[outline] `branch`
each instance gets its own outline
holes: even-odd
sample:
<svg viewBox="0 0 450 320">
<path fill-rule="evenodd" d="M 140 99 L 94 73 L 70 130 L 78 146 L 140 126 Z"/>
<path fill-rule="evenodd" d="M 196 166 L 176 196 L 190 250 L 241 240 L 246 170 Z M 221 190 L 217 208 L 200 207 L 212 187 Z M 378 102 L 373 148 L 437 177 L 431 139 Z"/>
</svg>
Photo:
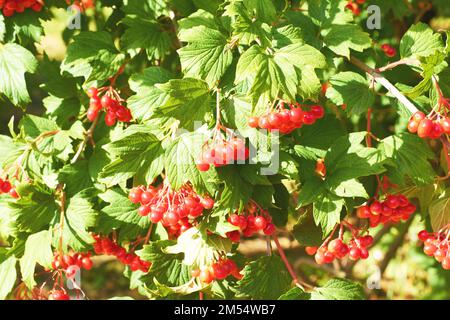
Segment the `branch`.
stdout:
<svg viewBox="0 0 450 320">
<path fill-rule="evenodd" d="M 276 234 L 275 232 L 272 236 L 275 243 L 280 256 L 288 271 L 292 278 L 292 279 L 296 286 L 305 291 L 305 287 L 313 288 L 314 287 L 304 282 L 299 280 L 298 277 L 289 262 L 280 243 Z"/>
<path fill-rule="evenodd" d="M 98 123 L 100 116 L 97 116 L 91 126 L 85 134 L 84 140 L 83 140 L 78 149 L 76 153 L 71 161 L 71 164 L 74 164 L 78 159 L 81 154 L 84 150 L 88 141 L 91 140 L 91 141 L 94 146 L 93 138 L 93 134 L 96 127 Z"/>
<path fill-rule="evenodd" d="M 365 64 L 365 63 L 354 57 L 350 57 L 350 62 L 357 67 L 361 69 L 367 73 L 376 81 L 385 88 L 400 102 L 413 114 L 419 111 L 415 105 L 411 102 L 388 80 L 374 69 L 371 68 Z"/>
<path fill-rule="evenodd" d="M 395 257 L 398 250 L 401 246 L 403 243 L 404 238 L 408 231 L 413 221 L 413 220 L 412 216 L 405 224 L 399 234 L 391 245 L 383 260 L 381 261 L 380 266 L 380 273 L 383 275 L 389 264 L 391 260 Z"/>
</svg>

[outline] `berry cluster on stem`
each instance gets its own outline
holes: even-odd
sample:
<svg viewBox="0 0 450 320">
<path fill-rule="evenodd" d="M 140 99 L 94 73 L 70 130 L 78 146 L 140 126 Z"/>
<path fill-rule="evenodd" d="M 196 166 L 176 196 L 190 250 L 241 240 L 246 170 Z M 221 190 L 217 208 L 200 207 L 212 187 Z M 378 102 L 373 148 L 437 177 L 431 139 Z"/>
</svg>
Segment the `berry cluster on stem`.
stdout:
<svg viewBox="0 0 450 320">
<path fill-rule="evenodd" d="M 125 101 L 121 98 L 118 92 L 111 86 L 103 87 L 98 89 L 93 87 L 87 90 L 87 94 L 90 98 L 90 105 L 87 111 L 87 116 L 88 120 L 92 122 L 96 120 L 99 115 L 100 111 L 105 110 L 105 124 L 108 126 L 114 126 L 118 121 L 126 123 L 130 122 L 132 120 L 132 116 L 131 112 L 128 108 L 123 105 Z"/>
<path fill-rule="evenodd" d="M 166 179 L 162 184 L 156 187 L 150 186 L 147 187 L 143 186 L 136 187 L 130 190 L 129 195 L 129 200 L 136 204 L 140 204 L 138 214 L 142 216 L 148 216 L 152 223 L 160 223 L 167 228 L 169 234 L 174 237 L 178 237 L 182 233 L 191 228 L 196 218 L 202 215 L 204 210 L 209 210 L 213 208 L 214 204 L 214 200 L 208 197 L 201 197 L 193 190 L 192 186 L 188 183 L 183 186 L 177 191 L 173 190 Z"/>
<path fill-rule="evenodd" d="M 245 237 L 250 237 L 256 233 L 262 231 L 266 235 L 272 235 L 275 231 L 275 226 L 272 222 L 272 218 L 269 214 L 267 210 L 262 209 L 257 203 L 251 200 L 241 213 L 234 213 L 229 216 L 228 221 L 231 224 L 239 228 L 239 230 L 235 230 L 227 233 L 227 237 L 234 242 L 240 242 L 241 235 Z"/>
<path fill-rule="evenodd" d="M 62 255 L 56 251 L 54 254 L 54 258 L 52 262 L 52 270 L 61 270 L 65 271 L 67 278 L 73 278 L 79 269 L 80 270 L 82 268 L 86 270 L 90 270 L 93 265 L 91 258 L 91 254 L 89 253 L 84 254 L 82 253 L 66 254 Z"/>
<path fill-rule="evenodd" d="M 402 194 L 387 194 L 383 200 L 377 199 L 358 208 L 356 212 L 359 219 L 369 219 L 369 227 L 375 227 L 381 224 L 396 223 L 408 220 L 412 214 L 416 211 L 416 206 L 410 202 L 406 196 Z"/>
<path fill-rule="evenodd" d="M 12 185 L 10 181 L 7 179 L 4 180 L 0 178 L 0 194 L 8 194 L 12 197 L 16 199 L 20 197 L 19 196 L 16 190 Z"/>
<path fill-rule="evenodd" d="M 359 16 L 361 14 L 361 10 L 359 5 L 361 5 L 365 3 L 365 0 L 355 0 L 355 2 L 352 0 L 348 0 L 347 4 L 346 4 L 345 8 L 351 11 L 355 16 Z"/>
<path fill-rule="evenodd" d="M 216 167 L 232 164 L 238 161 L 242 161 L 243 162 L 249 158 L 249 150 L 246 146 L 244 140 L 234 136 L 229 139 L 225 139 L 221 129 L 223 129 L 226 133 L 227 128 L 220 126 L 215 128 L 211 139 L 204 143 L 200 157 L 196 162 L 196 165 L 199 171 L 208 171 L 212 165 Z"/>
<path fill-rule="evenodd" d="M 382 44 L 381 47 L 382 51 L 384 52 L 387 57 L 393 57 L 397 55 L 397 52 L 395 48 L 388 44 Z"/>
<path fill-rule="evenodd" d="M 369 256 L 369 252 L 367 248 L 371 246 L 373 242 L 373 238 L 370 234 L 365 235 L 356 227 L 344 220 L 340 224 L 335 227 L 333 231 L 328 238 L 324 241 L 320 247 L 306 247 L 305 250 L 308 255 L 315 255 L 315 262 L 320 265 L 332 263 L 335 259 L 342 259 L 348 256 L 349 259 L 355 261 L 362 259 L 367 259 Z M 345 243 L 344 236 L 344 228 L 348 228 L 351 233 L 351 237 L 349 241 Z M 338 226 L 340 227 L 338 238 L 332 239 L 337 230 Z"/>
<path fill-rule="evenodd" d="M 232 259 L 226 258 L 224 259 L 220 258 L 219 260 L 213 263 L 209 266 L 198 269 L 196 269 L 191 272 L 191 276 L 199 279 L 201 283 L 209 284 L 215 280 L 222 280 L 226 279 L 230 275 L 239 280 L 243 278 L 236 264 Z"/>
<path fill-rule="evenodd" d="M 308 111 L 304 110 L 304 105 L 303 107 L 298 103 L 286 103 L 281 100 L 275 107 L 271 107 L 265 115 L 258 117 L 250 117 L 248 121 L 248 125 L 253 128 L 259 128 L 271 130 L 278 130 L 284 134 L 288 134 L 304 125 L 311 125 L 324 116 L 325 112 L 322 106 L 316 105 L 311 106 Z M 287 104 L 288 108 L 284 108 Z"/>
<path fill-rule="evenodd" d="M 40 12 L 41 11 L 43 6 L 44 6 L 44 1 L 42 0 L 0 0 L 0 8 L 2 12 L 5 17 L 9 17 L 15 14 L 16 13 L 22 13 L 27 9 L 29 8 L 36 12 Z"/>
<path fill-rule="evenodd" d="M 139 270 L 143 272 L 148 272 L 149 268 L 151 267 L 151 263 L 143 260 L 137 255 L 132 251 L 128 251 L 113 240 L 108 237 L 102 237 L 98 235 L 94 235 L 95 242 L 94 245 L 94 252 L 98 255 L 109 255 L 114 256 L 121 262 L 125 265 L 127 265 L 130 267 L 131 271 L 135 271 Z"/>
<path fill-rule="evenodd" d="M 437 232 L 430 233 L 425 230 L 419 231 L 418 236 L 419 240 L 423 242 L 424 244 L 423 250 L 426 255 L 433 257 L 440 263 L 445 270 L 450 270 L 450 224 Z"/>
</svg>

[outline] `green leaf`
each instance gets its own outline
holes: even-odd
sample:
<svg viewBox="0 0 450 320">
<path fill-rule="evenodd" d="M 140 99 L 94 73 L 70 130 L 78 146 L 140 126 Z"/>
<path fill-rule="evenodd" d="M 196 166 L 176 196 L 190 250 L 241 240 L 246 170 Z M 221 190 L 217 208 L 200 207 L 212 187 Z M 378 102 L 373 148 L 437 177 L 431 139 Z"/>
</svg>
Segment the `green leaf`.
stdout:
<svg viewBox="0 0 450 320">
<path fill-rule="evenodd" d="M 11 256 L 0 262 L 0 277 L 2 284 L 0 287 L 0 300 L 4 300 L 13 288 L 16 281 L 17 275 L 16 267 L 17 259 L 13 256 Z"/>
<path fill-rule="evenodd" d="M 345 279 L 332 279 L 326 283 L 324 287 L 316 288 L 311 294 L 311 299 L 314 300 L 360 300 L 365 299 L 364 289 L 358 284 Z"/>
<path fill-rule="evenodd" d="M 37 263 L 46 268 L 51 268 L 51 263 L 53 259 L 53 252 L 51 247 L 52 237 L 52 232 L 45 230 L 40 232 L 30 235 L 26 241 L 25 246 L 25 251 L 23 256 L 20 260 L 20 266 L 22 275 L 22 279 L 26 284 L 28 288 L 32 289 L 36 284 L 34 277 L 35 267 Z"/>
<path fill-rule="evenodd" d="M 317 226 L 321 226 L 323 234 L 326 235 L 330 233 L 333 229 L 335 225 L 341 221 L 340 217 L 342 209 L 345 203 L 345 201 L 341 198 L 333 195 L 329 193 L 320 194 L 317 200 L 313 205 L 313 212 L 314 220 Z"/>
<path fill-rule="evenodd" d="M 37 67 L 38 63 L 32 53 L 19 45 L 12 43 L 8 43 L 6 44 L 0 44 L 0 74 L 2 75 L 0 78 L 0 93 L 3 94 L 15 105 L 23 106 L 31 101 L 27 89 L 25 78 L 25 72 L 34 73 Z"/>
<path fill-rule="evenodd" d="M 360 182 L 355 179 L 351 179 L 349 180 L 343 181 L 332 190 L 335 195 L 342 197 L 361 197 L 366 199 L 369 198 L 369 197 L 364 187 Z"/>
<path fill-rule="evenodd" d="M 376 149 L 364 147 L 361 143 L 364 139 L 366 135 L 366 132 L 356 132 L 340 138 L 330 147 L 325 157 L 325 163 L 327 170 L 327 175 L 326 180 L 327 186 L 330 190 L 334 190 L 338 186 L 344 181 L 352 179 L 381 173 L 385 171 L 383 153 Z"/>
<path fill-rule="evenodd" d="M 146 132 L 136 132 L 121 137 L 121 138 L 103 146 L 111 159 L 111 163 L 104 167 L 100 175 L 99 180 L 109 186 L 115 185 L 137 175 L 144 177 L 147 183 L 151 183 L 155 177 L 161 173 L 163 168 L 163 150 L 160 142 L 153 134 Z M 128 130 L 132 128 L 131 126 Z"/>
<path fill-rule="evenodd" d="M 322 229 L 316 225 L 314 221 L 314 217 L 310 209 L 304 213 L 300 215 L 299 219 L 293 229 L 293 235 L 300 245 L 307 246 L 320 246 L 323 241 L 323 236 Z"/>
<path fill-rule="evenodd" d="M 97 219 L 97 211 L 93 209 L 93 204 L 91 203 L 93 195 L 86 192 L 81 192 L 70 198 L 68 206 L 64 216 L 63 233 L 62 243 L 65 250 L 71 248 L 77 252 L 84 252 L 95 241 L 88 231 L 89 227 L 95 226 Z"/>
<path fill-rule="evenodd" d="M 444 49 L 441 36 L 439 33 L 435 33 L 427 24 L 421 23 L 417 23 L 410 28 L 404 35 L 401 40 L 400 45 L 400 54 L 402 58 L 411 57 L 427 57 L 432 55 L 437 52 L 443 51 Z"/>
<path fill-rule="evenodd" d="M 331 87 L 327 89 L 326 95 L 332 102 L 339 106 L 346 104 L 346 113 L 358 115 L 367 112 L 368 108 L 372 106 L 374 102 L 374 94 L 372 90 L 370 90 L 368 81 L 362 75 L 352 72 L 341 72 L 331 77 L 330 81 Z"/>
<path fill-rule="evenodd" d="M 131 16 L 127 16 L 121 21 L 128 27 L 126 30 L 121 39 L 123 47 L 133 56 L 137 55 L 141 49 L 145 49 L 149 60 L 157 59 L 158 60 L 162 59 L 170 51 L 171 45 L 171 39 L 168 33 L 162 29 L 158 23 L 154 21 L 145 19 L 133 15 Z"/>
<path fill-rule="evenodd" d="M 431 225 L 434 231 L 437 232 L 449 224 L 450 220 L 450 202 L 449 189 L 439 198 L 434 200 L 430 205 L 428 209 L 431 221 Z"/>
<path fill-rule="evenodd" d="M 165 154 L 164 167 L 166 171 L 166 174 L 171 186 L 175 189 L 178 189 L 190 180 L 198 194 L 213 193 L 212 186 L 214 182 L 214 170 L 210 170 L 206 172 L 200 172 L 196 166 L 196 162 L 199 158 L 201 147 L 203 144 L 204 135 L 193 133 L 185 133 L 176 138 L 168 147 Z"/>
<path fill-rule="evenodd" d="M 194 121 L 204 121 L 207 113 L 213 111 L 208 85 L 204 81 L 192 78 L 185 78 L 180 80 L 176 79 L 171 80 L 167 83 L 157 85 L 157 87 L 167 94 L 169 97 L 165 102 L 158 110 L 164 114 L 175 118 L 180 121 L 180 127 L 189 130 L 194 129 Z"/>
<path fill-rule="evenodd" d="M 396 169 L 396 175 L 401 182 L 405 176 L 412 178 L 415 183 L 419 185 L 423 185 L 432 182 L 435 173 L 431 165 L 428 160 L 434 158 L 434 155 L 424 140 L 414 135 L 406 133 L 403 133 L 388 137 L 382 140 L 378 147 L 385 155 L 390 160 L 389 164 Z"/>
<path fill-rule="evenodd" d="M 230 252 L 231 248 L 231 241 L 228 239 L 220 237 L 216 235 L 207 235 L 195 227 L 192 227 L 180 235 L 177 240 L 177 243 L 164 249 L 165 254 L 184 254 L 183 263 L 188 266 L 194 268 L 192 269 L 209 267 L 212 261 L 219 259 L 218 252 Z"/>
<path fill-rule="evenodd" d="M 182 33 L 180 40 L 188 43 L 188 45 L 178 50 L 183 70 L 187 76 L 197 77 L 206 81 L 210 87 L 215 86 L 232 62 L 233 58 L 233 54 L 231 49 L 228 44 L 227 38 L 219 31 L 202 26 L 196 26 Z"/>
<path fill-rule="evenodd" d="M 15 220 L 19 230 L 32 233 L 41 230 L 51 222 L 59 212 L 59 208 L 55 201 L 55 199 L 53 195 L 30 185 L 25 186 L 21 184 L 18 188 L 18 192 L 21 196 L 21 198 L 15 201 L 8 201 L 8 207 L 11 215 Z"/>
<path fill-rule="evenodd" d="M 278 299 L 279 300 L 310 300 L 311 296 L 311 294 L 306 292 L 296 286 L 285 293 L 281 295 Z"/>
<path fill-rule="evenodd" d="M 129 201 L 127 195 L 121 190 L 117 188 L 106 191 L 98 197 L 109 204 L 101 210 L 98 224 L 99 232 L 109 234 L 114 229 L 121 229 L 121 236 L 133 239 L 139 234 L 145 231 L 149 227 L 150 223 L 148 217 L 140 217 L 137 211 L 138 207 Z"/>
<path fill-rule="evenodd" d="M 83 190 L 88 189 L 94 186 L 92 179 L 89 173 L 89 162 L 85 160 L 81 160 L 74 164 L 68 164 L 63 167 L 59 172 L 58 180 L 66 185 L 66 194 L 71 197 Z"/>
<path fill-rule="evenodd" d="M 237 297 L 250 297 L 254 299 L 264 299 L 273 300 L 278 298 L 290 288 L 291 283 L 291 279 L 281 259 L 276 254 L 271 256 L 264 256 L 247 264 L 241 272 L 243 274 L 243 278 L 238 282 L 236 287 Z"/>
<path fill-rule="evenodd" d="M 150 67 L 142 71 L 142 74 L 133 74 L 129 80 L 130 88 L 137 93 L 127 100 L 127 106 L 132 112 L 134 118 L 143 121 L 148 120 L 153 114 L 155 109 L 165 104 L 166 100 L 170 97 L 166 93 L 155 86 L 155 84 L 164 83 L 175 77 L 168 71 L 160 67 Z"/>
<path fill-rule="evenodd" d="M 346 133 L 340 121 L 335 116 L 327 115 L 325 117 L 311 126 L 303 126 L 300 130 L 301 134 L 299 138 L 296 139 L 296 145 L 293 147 L 297 155 L 306 159 L 315 160 L 318 158 L 322 158 L 325 156 L 326 152 L 337 139 Z"/>
<path fill-rule="evenodd" d="M 191 278 L 190 267 L 183 263 L 183 254 L 168 254 L 164 252 L 165 248 L 173 244 L 173 241 L 165 241 L 157 241 L 144 246 L 142 250 L 138 251 L 137 253 L 143 260 L 152 262 L 152 265 L 147 275 L 141 280 L 151 279 L 151 280 L 155 279 L 159 282 L 169 286 L 179 286 L 188 282 Z"/>
<path fill-rule="evenodd" d="M 114 45 L 111 35 L 107 32 L 102 31 L 100 32 L 82 32 L 73 38 L 74 41 L 68 46 L 66 57 L 61 66 L 62 71 L 67 71 L 76 77 L 83 76 L 88 80 L 107 79 L 115 75 L 123 64 L 125 59 L 124 55 L 118 52 Z"/>
<path fill-rule="evenodd" d="M 327 47 L 337 54 L 349 58 L 351 49 L 359 52 L 363 51 L 371 46 L 371 39 L 368 33 L 362 31 L 358 25 L 350 24 L 336 24 L 327 29 L 322 31 L 322 34 L 324 37 L 323 41 Z"/>
<path fill-rule="evenodd" d="M 235 208 L 239 208 L 245 205 L 249 200 L 252 194 L 253 190 L 253 186 L 242 178 L 236 166 L 226 166 L 219 171 L 218 174 L 219 179 L 224 182 L 224 188 L 221 195 L 220 203 L 222 207 Z"/>
</svg>

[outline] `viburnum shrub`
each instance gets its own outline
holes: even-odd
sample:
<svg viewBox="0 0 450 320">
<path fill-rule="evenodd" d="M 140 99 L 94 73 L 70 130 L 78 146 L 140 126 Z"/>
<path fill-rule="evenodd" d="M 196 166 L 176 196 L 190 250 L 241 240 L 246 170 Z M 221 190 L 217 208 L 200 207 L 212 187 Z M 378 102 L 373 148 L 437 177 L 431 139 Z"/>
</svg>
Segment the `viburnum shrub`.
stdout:
<svg viewBox="0 0 450 320">
<path fill-rule="evenodd" d="M 123 276 L 133 298 L 170 299 L 365 299 L 365 283 L 380 284 L 380 290 L 370 291 L 370 298 L 450 298 L 448 289 L 450 201 L 449 33 L 446 1 L 314 0 L 213 0 L 209 1 L 119 0 L 38 0 L 32 1 L 0 0 L 0 299 L 62 300 L 108 298 L 98 286 L 107 283 L 124 297 Z"/>
</svg>

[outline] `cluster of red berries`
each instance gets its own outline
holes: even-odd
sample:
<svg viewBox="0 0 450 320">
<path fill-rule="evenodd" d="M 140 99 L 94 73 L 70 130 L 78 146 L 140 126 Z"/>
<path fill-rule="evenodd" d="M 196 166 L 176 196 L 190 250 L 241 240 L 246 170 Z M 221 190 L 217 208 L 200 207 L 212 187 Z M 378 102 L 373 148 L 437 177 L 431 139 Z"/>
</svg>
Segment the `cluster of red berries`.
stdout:
<svg viewBox="0 0 450 320">
<path fill-rule="evenodd" d="M 429 233 L 425 230 L 419 231 L 418 237 L 420 241 L 424 242 L 423 250 L 425 254 L 429 256 L 433 256 L 442 266 L 446 270 L 450 270 L 450 233 L 450 226 L 448 226 L 447 229 L 441 232 L 433 233 Z"/>
<path fill-rule="evenodd" d="M 144 261 L 137 255 L 133 252 L 127 252 L 127 250 L 119 245 L 114 241 L 106 237 L 103 238 L 98 235 L 94 235 L 95 242 L 94 245 L 94 252 L 99 255 L 108 255 L 115 256 L 118 260 L 124 264 L 129 266 L 132 271 L 141 270 L 139 271 L 147 272 L 151 266 L 151 262 Z"/>
<path fill-rule="evenodd" d="M 57 270 L 61 269 L 65 271 L 68 278 L 73 278 L 79 269 L 80 270 L 82 268 L 86 270 L 90 270 L 93 265 L 92 261 L 90 257 L 91 255 L 90 253 L 84 254 L 80 253 L 76 253 L 72 255 L 69 254 L 61 255 L 55 251 L 54 256 L 52 263 L 53 270 Z"/>
<path fill-rule="evenodd" d="M 248 159 L 249 155 L 249 150 L 245 144 L 245 140 L 238 138 L 234 138 L 230 141 L 222 139 L 214 139 L 211 143 L 207 143 L 203 149 L 199 159 L 196 164 L 199 171 L 208 171 L 211 165 L 218 167 L 226 165 L 235 163 L 237 161 L 244 161 Z"/>
<path fill-rule="evenodd" d="M 122 104 L 123 102 L 118 93 L 111 87 L 105 87 L 98 89 L 93 87 L 87 90 L 87 94 L 90 98 L 90 105 L 87 111 L 87 116 L 88 120 L 92 122 L 98 117 L 101 110 L 106 110 L 105 121 L 106 126 L 114 126 L 117 121 L 128 123 L 132 120 L 132 116 L 130 110 Z M 99 96 L 104 92 L 103 96 Z"/>
<path fill-rule="evenodd" d="M 66 290 L 62 289 L 55 289 L 49 292 L 48 300 L 70 300 L 70 296 L 67 294 Z"/>
<path fill-rule="evenodd" d="M 370 256 L 367 248 L 373 243 L 373 237 L 369 235 L 358 237 L 354 237 L 350 240 L 348 244 L 344 242 L 341 238 L 337 238 L 327 243 L 327 241 L 318 248 L 316 247 L 306 247 L 305 249 L 308 255 L 315 255 L 315 259 L 316 263 L 320 265 L 332 263 L 335 259 L 342 259 L 347 256 L 352 260 L 356 261 L 360 259 L 366 259 Z"/>
<path fill-rule="evenodd" d="M 356 2 L 354 2 L 351 0 L 349 0 L 346 5 L 345 8 L 352 11 L 352 12 L 355 16 L 359 16 L 361 12 L 359 5 L 365 3 L 365 0 L 356 0 Z"/>
<path fill-rule="evenodd" d="M 309 111 L 304 111 L 298 103 L 289 105 L 289 109 L 284 108 L 285 103 L 281 102 L 276 109 L 260 117 L 251 117 L 248 121 L 248 125 L 253 128 L 259 128 L 271 130 L 278 130 L 284 134 L 288 134 L 304 125 L 311 125 L 315 123 L 317 119 L 323 118 L 325 112 L 322 106 L 316 105 L 311 106 Z"/>
<path fill-rule="evenodd" d="M 17 199 L 19 196 L 15 188 L 13 188 L 11 184 L 7 179 L 5 180 L 4 180 L 0 178 L 0 194 L 8 194 L 12 197 Z"/>
<path fill-rule="evenodd" d="M 93 8 L 95 4 L 95 1 L 93 0 L 76 0 L 72 2 L 71 0 L 66 0 L 66 2 L 69 6 L 70 5 L 77 7 L 80 12 L 84 12 L 86 10 L 90 8 Z"/>
<path fill-rule="evenodd" d="M 141 205 L 138 210 L 139 215 L 144 216 L 149 216 L 152 223 L 156 223 L 161 222 L 164 227 L 166 227 L 170 235 L 177 237 L 182 233 L 191 228 L 195 218 L 201 216 L 204 210 L 212 209 L 214 205 L 214 200 L 208 197 L 201 197 L 192 189 L 191 185 L 186 184 L 177 191 L 172 190 L 168 182 L 165 181 L 162 185 L 156 188 L 152 186 L 146 187 L 142 186 L 131 189 L 129 196 L 131 202 Z"/>
<path fill-rule="evenodd" d="M 42 0 L 0 0 L 0 9 L 2 9 L 2 12 L 5 17 L 9 17 L 13 15 L 17 12 L 17 13 L 21 13 L 25 11 L 25 9 L 31 8 L 32 10 L 37 12 L 41 11 L 41 10 L 44 5 L 44 1 Z"/>
<path fill-rule="evenodd" d="M 243 277 L 240 273 L 238 268 L 236 264 L 233 260 L 229 259 L 220 259 L 219 261 L 214 263 L 210 266 L 205 268 L 193 270 L 191 273 L 192 277 L 197 278 L 203 283 L 208 284 L 215 280 L 223 280 L 227 278 L 227 277 L 231 275 L 239 280 Z"/>
<path fill-rule="evenodd" d="M 411 215 L 416 211 L 416 206 L 410 202 L 405 195 L 401 194 L 395 195 L 387 195 L 383 201 L 374 200 L 371 204 L 367 204 L 358 208 L 356 213 L 359 218 L 364 219 L 369 219 L 369 223 L 370 227 L 375 227 L 380 224 L 395 223 L 408 220 Z"/>
<path fill-rule="evenodd" d="M 228 219 L 229 223 L 239 228 L 240 229 L 229 232 L 226 234 L 229 239 L 236 243 L 240 241 L 241 235 L 245 237 L 250 237 L 256 233 L 262 231 L 264 235 L 272 235 L 275 231 L 275 226 L 272 222 L 272 218 L 267 211 L 260 208 L 254 203 L 250 202 L 246 207 L 243 214 L 231 214 Z"/>
<path fill-rule="evenodd" d="M 381 45 L 381 48 L 386 55 L 388 57 L 392 57 L 396 56 L 397 52 L 395 48 L 388 44 L 385 44 Z"/>
<path fill-rule="evenodd" d="M 408 123 L 408 131 L 411 133 L 417 133 L 418 136 L 422 138 L 438 139 L 444 134 L 450 134 L 450 117 L 444 117 L 434 120 L 428 117 L 422 112 L 418 111 L 411 117 Z"/>
</svg>

